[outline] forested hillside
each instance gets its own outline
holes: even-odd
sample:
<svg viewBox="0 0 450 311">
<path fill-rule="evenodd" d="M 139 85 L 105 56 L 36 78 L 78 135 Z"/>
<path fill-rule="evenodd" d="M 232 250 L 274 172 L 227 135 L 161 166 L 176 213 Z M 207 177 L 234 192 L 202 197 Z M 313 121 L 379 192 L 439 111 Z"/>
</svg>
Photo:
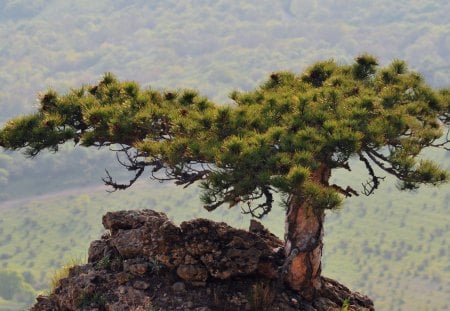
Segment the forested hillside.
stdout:
<svg viewBox="0 0 450 311">
<path fill-rule="evenodd" d="M 402 58 L 425 75 L 428 82 L 436 86 L 444 86 L 450 83 L 448 11 L 450 6 L 447 1 L 394 1 L 381 0 L 366 2 L 352 0 L 341 2 L 331 0 L 279 1 L 207 1 L 203 0 L 179 1 L 92 1 L 82 0 L 77 2 L 56 0 L 41 1 L 7 0 L 0 4 L 0 35 L 2 42 L 0 49 L 0 93 L 2 105 L 1 121 L 24 110 L 30 110 L 37 93 L 49 87 L 60 89 L 96 80 L 106 71 L 112 71 L 124 79 L 131 79 L 158 87 L 192 87 L 217 100 L 225 102 L 228 94 L 234 88 L 251 89 L 271 71 L 288 69 L 297 72 L 315 60 L 333 58 L 339 61 L 348 61 L 364 50 L 380 57 L 383 63 L 395 58 Z"/>
<path fill-rule="evenodd" d="M 363 51 L 376 54 L 383 65 L 394 58 L 405 59 L 414 70 L 420 71 L 431 86 L 450 86 L 450 4 L 446 1 L 334 1 L 330 0 L 280 1 L 212 1 L 202 0 L 180 1 L 118 1 L 6 0 L 0 2 L 0 124 L 15 115 L 33 110 L 38 93 L 49 88 L 64 91 L 71 87 L 98 80 L 105 71 L 112 71 L 122 79 L 132 79 L 157 88 L 192 87 L 221 104 L 229 104 L 228 94 L 235 89 L 246 90 L 254 88 L 273 71 L 288 70 L 299 72 L 316 60 L 333 58 L 339 62 L 348 62 Z M 21 310 L 13 301 L 29 302 L 34 290 L 43 290 L 51 272 L 71 257 L 82 256 L 88 242 L 99 235 L 101 213 L 110 209 L 149 207 L 164 210 L 177 219 L 196 217 L 199 204 L 194 193 L 178 198 L 153 183 L 142 185 L 128 194 L 107 194 L 100 190 L 57 197 L 11 202 L 40 194 L 89 186 L 100 186 L 105 167 L 123 177 L 113 156 L 64 146 L 64 151 L 57 155 L 45 154 L 26 161 L 20 153 L 0 152 L 0 276 L 3 284 L 22 287 L 18 296 L 8 296 L 0 289 L 0 310 Z M 449 186 L 406 194 L 399 193 L 391 180 L 374 197 L 347 201 L 342 213 L 329 215 L 325 243 L 325 273 L 373 297 L 380 310 L 410 310 L 412 305 L 421 310 L 445 310 L 450 286 L 450 251 L 446 237 L 450 231 L 448 214 Z M 246 226 L 248 219 L 238 214 L 227 216 L 228 210 L 206 215 L 236 221 Z M 282 234 L 281 218 L 274 214 L 268 221 L 273 231 Z M 450 156 L 443 154 L 430 154 L 450 169 Z M 189 200 L 189 208 L 176 208 Z"/>
</svg>

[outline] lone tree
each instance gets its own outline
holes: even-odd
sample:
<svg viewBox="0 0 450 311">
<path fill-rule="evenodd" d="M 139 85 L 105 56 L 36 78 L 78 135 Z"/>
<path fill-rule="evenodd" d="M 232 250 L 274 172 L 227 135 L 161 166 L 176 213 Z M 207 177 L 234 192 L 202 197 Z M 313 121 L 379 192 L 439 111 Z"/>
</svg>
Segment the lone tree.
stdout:
<svg viewBox="0 0 450 311">
<path fill-rule="evenodd" d="M 244 212 L 260 218 L 271 211 L 274 191 L 285 195 L 286 211 L 285 253 L 286 260 L 280 274 L 291 288 L 300 291 L 306 299 L 312 299 L 321 285 L 321 264 L 324 211 L 338 207 L 344 196 L 370 195 L 378 188 L 385 175 L 393 175 L 398 179 L 402 189 L 413 189 L 422 184 L 440 184 L 447 180 L 449 174 L 430 161 L 421 159 L 420 152 L 427 147 L 448 148 L 448 137 L 441 137 L 449 124 L 450 89 L 434 90 L 427 86 L 419 74 L 409 71 L 404 61 L 396 60 L 384 68 L 379 68 L 376 59 L 369 55 L 360 55 L 352 65 L 341 65 L 332 61 L 318 62 L 299 75 L 288 72 L 273 73 L 266 82 L 251 92 L 233 92 L 230 97 L 235 103 L 228 106 L 217 105 L 191 90 L 160 91 L 140 88 L 136 82 L 121 82 L 109 73 L 96 85 L 85 85 L 62 96 L 51 90 L 40 96 L 39 112 L 10 120 L 0 132 L 0 146 L 9 149 L 25 148 L 26 155 L 34 156 L 44 149 L 57 151 L 59 145 L 69 140 L 87 147 L 109 147 L 120 154 L 117 158 L 135 176 L 126 184 L 117 183 L 108 172 L 104 182 L 114 190 L 128 188 L 148 169 L 155 180 L 173 180 L 176 184 L 186 186 L 199 182 L 203 190 L 202 199 L 207 210 L 211 211 L 224 204 L 240 206 Z M 329 183 L 332 170 L 338 168 L 350 169 L 360 160 L 367 170 L 368 179 L 358 191 L 348 186 Z"/>
</svg>

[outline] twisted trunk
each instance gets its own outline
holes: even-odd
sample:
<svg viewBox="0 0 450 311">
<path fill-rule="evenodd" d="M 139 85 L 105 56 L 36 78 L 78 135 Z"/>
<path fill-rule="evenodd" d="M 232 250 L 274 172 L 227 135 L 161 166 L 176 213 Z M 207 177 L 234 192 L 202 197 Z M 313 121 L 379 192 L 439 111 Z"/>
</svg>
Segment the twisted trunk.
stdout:
<svg viewBox="0 0 450 311">
<path fill-rule="evenodd" d="M 313 299 L 316 293 L 321 287 L 321 261 L 323 242 L 323 225 L 325 213 L 323 209 L 314 209 L 310 206 L 308 200 L 302 200 L 301 195 L 291 195 L 288 202 L 288 207 L 285 224 L 285 253 L 286 257 L 285 270 L 285 280 L 291 288 L 300 292 L 304 298 L 309 300 Z M 317 170 L 313 172 L 312 177 L 314 181 L 323 185 L 328 185 L 328 181 L 330 177 L 330 169 L 324 165 Z"/>
</svg>

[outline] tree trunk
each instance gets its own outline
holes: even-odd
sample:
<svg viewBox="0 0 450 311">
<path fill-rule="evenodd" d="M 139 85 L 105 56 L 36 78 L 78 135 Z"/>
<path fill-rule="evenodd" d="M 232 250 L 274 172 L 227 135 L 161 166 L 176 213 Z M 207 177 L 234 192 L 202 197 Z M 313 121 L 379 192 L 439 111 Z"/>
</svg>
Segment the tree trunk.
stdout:
<svg viewBox="0 0 450 311">
<path fill-rule="evenodd" d="M 285 280 L 292 289 L 299 291 L 305 299 L 312 300 L 317 292 L 321 287 L 321 261 L 323 242 L 323 225 L 325 213 L 323 209 L 313 209 L 306 200 L 301 201 L 301 195 L 291 195 L 289 198 L 285 226 L 285 253 L 286 257 L 285 272 Z M 330 168 L 323 166 L 313 172 L 311 177 L 314 181 L 327 186 L 330 175 Z"/>
</svg>

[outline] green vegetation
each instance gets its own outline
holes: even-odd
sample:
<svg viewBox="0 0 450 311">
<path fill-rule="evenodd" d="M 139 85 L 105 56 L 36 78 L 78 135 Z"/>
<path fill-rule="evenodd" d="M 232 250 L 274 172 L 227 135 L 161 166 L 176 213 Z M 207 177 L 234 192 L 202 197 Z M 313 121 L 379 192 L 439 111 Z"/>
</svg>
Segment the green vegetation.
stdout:
<svg viewBox="0 0 450 311">
<path fill-rule="evenodd" d="M 104 256 L 104 257 L 100 259 L 96 265 L 96 268 L 101 269 L 109 269 L 111 266 L 111 261 L 110 256 Z"/>
<path fill-rule="evenodd" d="M 386 61 L 398 57 L 406 60 L 415 69 L 419 69 L 433 86 L 450 85 L 448 54 L 448 18 L 449 4 L 445 1 L 415 1 L 413 6 L 408 0 L 347 1 L 343 4 L 330 0 L 281 1 L 232 1 L 226 0 L 211 2 L 199 0 L 190 2 L 170 1 L 136 1 L 132 2 L 99 0 L 94 2 L 85 0 L 77 1 L 77 5 L 62 0 L 34 1 L 32 6 L 28 1 L 8 0 L 0 2 L 0 35 L 2 42 L 0 49 L 0 96 L 2 103 L 1 122 L 20 112 L 28 111 L 38 92 L 50 86 L 60 90 L 88 81 L 94 81 L 106 71 L 113 71 L 122 77 L 136 79 L 142 83 L 150 83 L 155 87 L 194 87 L 217 101 L 226 101 L 231 88 L 251 89 L 269 72 L 276 70 L 292 70 L 297 72 L 312 62 L 333 57 L 337 60 L 348 62 L 358 53 L 369 50 Z"/>
<path fill-rule="evenodd" d="M 163 270 L 164 265 L 156 259 L 152 258 L 149 260 L 150 268 L 151 272 L 156 274 L 159 275 L 159 274 L 162 268 Z"/>
<path fill-rule="evenodd" d="M 349 302 L 347 298 L 346 300 L 344 300 L 342 304 L 341 311 L 348 311 L 349 309 L 348 310 L 349 306 Z"/>
<path fill-rule="evenodd" d="M 354 187 L 329 182 L 333 169 L 353 170 L 358 160 L 365 166 L 368 180 L 362 183 L 363 193 L 368 196 L 378 189 L 386 174 L 397 178 L 400 190 L 415 190 L 422 184 L 438 185 L 448 181 L 449 174 L 435 163 L 418 155 L 427 147 L 448 148 L 449 135 L 442 140 L 444 129 L 450 125 L 450 89 L 435 91 L 426 85 L 418 73 L 409 71 L 405 62 L 395 59 L 389 66 L 379 68 L 376 58 L 365 53 L 357 57 L 352 65 L 339 65 L 332 60 L 315 63 L 299 76 L 289 72 L 275 72 L 254 91 L 241 93 L 234 91 L 231 96 L 236 105 L 225 107 L 217 105 L 192 90 L 173 90 L 161 92 L 150 88 L 143 89 L 134 81 L 121 82 L 108 72 L 99 83 L 74 89 L 61 96 L 51 89 L 39 97 L 38 112 L 10 119 L 0 131 L 0 146 L 12 150 L 24 149 L 27 156 L 34 157 L 44 150 L 56 151 L 67 141 L 86 147 L 108 147 L 116 152 L 118 162 L 134 175 L 127 184 L 116 182 L 107 170 L 104 182 L 115 191 L 130 188 L 150 166 L 152 178 L 161 181 L 172 181 L 186 187 L 198 182 L 203 191 L 201 196 L 205 209 L 212 211 L 221 205 L 240 206 L 243 213 L 261 219 L 272 210 L 274 192 L 286 197 L 286 217 L 284 281 L 306 299 L 314 299 L 320 283 L 324 211 L 338 208 L 342 200 L 339 194 L 348 197 L 360 195 Z"/>
<path fill-rule="evenodd" d="M 350 287 L 374 298 L 378 309 L 385 310 L 429 310 L 430 304 L 437 310 L 445 310 L 448 306 L 450 271 L 448 263 L 448 237 L 450 233 L 449 198 L 450 189 L 448 185 L 439 188 L 421 189 L 420 193 L 399 193 L 389 181 L 368 201 L 363 198 L 355 198 L 347 201 L 340 211 L 328 213 L 325 226 L 323 275 L 337 279 Z M 85 258 L 89 242 L 100 237 L 104 231 L 101 225 L 101 216 L 108 211 L 135 208 L 149 208 L 165 212 L 178 223 L 196 217 L 206 217 L 232 224 L 239 227 L 248 228 L 249 217 L 242 215 L 238 209 L 218 210 L 213 213 L 206 212 L 201 206 L 196 188 L 186 189 L 181 196 L 172 196 L 179 189 L 174 186 L 163 187 L 143 182 L 125 192 L 110 194 L 101 189 L 80 194 L 70 194 L 33 200 L 2 211 L 2 220 L 0 227 L 4 230 L 0 240 L 0 267 L 29 276 L 25 279 L 38 291 L 46 290 L 53 272 L 74 257 Z M 282 239 L 284 233 L 282 209 L 276 209 L 262 222 Z M 21 218 L 32 217 L 36 224 L 25 238 Z M 12 238 L 6 243 L 2 243 L 8 234 Z M 347 178 L 343 173 L 337 174 L 336 178 Z M 442 162 L 446 158 L 442 156 L 438 158 Z M 16 253 L 16 246 L 20 251 Z"/>
<path fill-rule="evenodd" d="M 423 73 L 427 81 L 436 87 L 450 84 L 448 52 L 448 32 L 450 3 L 443 1 L 385 1 L 348 1 L 344 3 L 332 1 L 272 1 L 218 1 L 213 4 L 198 0 L 187 3 L 174 1 L 142 2 L 79 1 L 77 6 L 62 0 L 38 1 L 8 0 L 0 3 L 0 123 L 15 115 L 31 111 L 37 92 L 49 87 L 61 91 L 85 81 L 94 81 L 106 71 L 113 71 L 123 78 L 132 78 L 155 87 L 180 86 L 195 87 L 218 102 L 229 102 L 228 95 L 232 88 L 253 89 L 271 70 L 291 70 L 298 72 L 314 61 L 333 57 L 339 62 L 347 62 L 358 53 L 369 50 L 380 57 L 382 63 L 397 57 L 407 60 L 411 67 Z M 114 169 L 115 158 L 81 149 L 71 152 L 71 145 L 56 155 L 42 155 L 33 161 L 26 161 L 16 153 L 0 153 L 0 264 L 12 271 L 24 271 L 25 280 L 38 290 L 47 287 L 51 272 L 73 256 L 84 256 L 89 242 L 100 235 L 100 216 L 105 210 L 148 207 L 165 209 L 172 218 L 181 219 L 185 211 L 170 208 L 192 200 L 184 216 L 193 215 L 228 220 L 218 211 L 209 214 L 199 211 L 200 202 L 195 201 L 197 193 L 187 197 L 172 198 L 154 184 L 136 188 L 140 193 L 106 195 L 103 190 L 62 195 L 59 199 L 43 197 L 28 201 L 3 204 L 3 200 L 26 197 L 83 186 L 98 186 L 105 167 L 116 177 L 121 173 Z M 448 186 L 415 194 L 398 194 L 392 181 L 387 181 L 376 193 L 371 202 L 353 198 L 344 205 L 345 213 L 329 213 L 326 226 L 325 247 L 325 273 L 374 298 L 377 308 L 392 310 L 444 310 L 449 293 L 448 240 Z M 270 228 L 282 236 L 281 216 L 274 211 L 267 222 L 274 221 Z M 0 310 L 24 310 L 20 305 L 0 299 Z M 21 223 L 27 218 L 40 223 L 25 235 Z M 249 220 L 238 213 L 229 220 L 245 225 Z M 431 158 L 440 158 L 443 166 L 449 168 L 450 157 L 433 154 Z M 403 256 L 387 258 L 401 247 Z M 37 258 L 25 259 L 32 249 Z M 77 218 L 67 214 L 73 210 L 74 215 L 84 215 Z M 83 232 L 77 223 L 85 224 Z M 6 205 L 17 210 L 2 209 Z M 354 182 L 343 176 L 345 182 Z M 60 252 L 65 245 L 69 250 Z M 353 183 L 358 187 L 362 180 Z"/>
<path fill-rule="evenodd" d="M 203 191 L 201 196 L 205 209 L 212 211 L 221 205 L 240 206 L 243 213 L 260 219 L 272 210 L 273 196 L 276 192 L 286 198 L 286 218 L 284 281 L 306 299 L 314 299 L 320 283 L 324 211 L 337 208 L 345 197 L 358 196 L 358 190 L 343 183 L 329 183 L 332 171 L 338 169 L 352 170 L 360 161 L 366 168 L 367 181 L 362 183 L 362 193 L 368 196 L 378 189 L 386 174 L 395 177 L 401 190 L 415 190 L 422 184 L 438 185 L 448 181 L 449 173 L 419 153 L 429 147 L 447 149 L 450 137 L 441 138 L 445 128 L 450 126 L 450 89 L 434 90 L 427 86 L 417 72 L 409 71 L 405 62 L 396 59 L 387 67 L 378 67 L 378 61 L 372 55 L 362 54 L 351 65 L 339 65 L 333 61 L 317 62 L 299 75 L 289 72 L 275 72 L 254 91 L 241 93 L 234 91 L 231 96 L 235 104 L 227 107 L 219 106 L 192 90 L 170 90 L 162 92 L 149 88 L 143 89 L 134 81 L 121 82 L 108 72 L 99 83 L 74 89 L 61 96 L 51 89 L 40 96 L 37 112 L 9 120 L 0 131 L 0 146 L 12 150 L 24 149 L 26 155 L 34 157 L 46 149 L 55 152 L 66 142 L 97 148 L 108 147 L 117 153 L 117 161 L 135 175 L 126 183 L 117 183 L 107 170 L 104 182 L 115 191 L 130 188 L 149 167 L 153 180 L 172 181 L 186 187 L 198 182 Z"/>
<path fill-rule="evenodd" d="M 76 266 L 81 265 L 85 263 L 85 261 L 78 258 L 71 258 L 70 260 L 61 267 L 55 271 L 51 277 L 50 284 L 49 293 L 53 292 L 60 284 L 61 280 L 68 277 L 69 275 L 70 269 Z"/>
<path fill-rule="evenodd" d="M 29 304 L 34 301 L 35 292 L 31 286 L 25 281 L 24 276 L 20 274 L 16 271 L 4 270 L 0 270 L 0 298 L 9 301 L 19 301 L 23 303 Z"/>
<path fill-rule="evenodd" d="M 114 156 L 108 154 L 106 150 L 97 155 L 88 150 L 79 149 L 74 152 L 69 151 L 74 149 L 70 145 L 66 145 L 61 148 L 61 155 L 46 154 L 36 159 L 36 163 L 30 159 L 26 159 L 16 153 L 0 153 L 0 201 L 19 199 L 73 188 L 99 185 L 101 182 L 101 177 L 104 173 L 105 168 L 115 172 L 116 176 L 121 177 L 126 177 L 119 169 Z"/>
<path fill-rule="evenodd" d="M 4 299 L 0 297 L 0 311 L 11 311 L 26 310 L 28 305 L 30 304 L 16 302 L 7 300 L 4 300 Z"/>
</svg>

